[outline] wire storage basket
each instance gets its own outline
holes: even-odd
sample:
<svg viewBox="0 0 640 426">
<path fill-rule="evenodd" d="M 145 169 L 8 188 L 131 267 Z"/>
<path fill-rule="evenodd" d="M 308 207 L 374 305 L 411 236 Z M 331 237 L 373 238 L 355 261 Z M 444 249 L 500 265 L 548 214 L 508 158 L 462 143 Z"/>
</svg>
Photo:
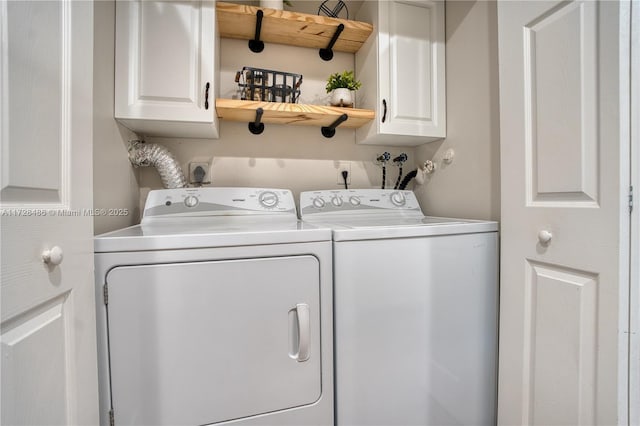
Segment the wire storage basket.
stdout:
<svg viewBox="0 0 640 426">
<path fill-rule="evenodd" d="M 241 100 L 249 100 L 270 102 L 297 103 L 301 92 L 300 87 L 303 79 L 303 75 L 279 71 L 248 67 L 243 67 L 242 71 L 237 71 L 235 80 L 238 85 Z"/>
</svg>

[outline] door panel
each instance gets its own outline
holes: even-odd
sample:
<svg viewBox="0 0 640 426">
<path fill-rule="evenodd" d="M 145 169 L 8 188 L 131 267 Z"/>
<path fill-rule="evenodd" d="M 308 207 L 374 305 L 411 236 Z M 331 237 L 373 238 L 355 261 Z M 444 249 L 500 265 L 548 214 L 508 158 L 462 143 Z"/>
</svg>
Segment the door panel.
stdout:
<svg viewBox="0 0 640 426">
<path fill-rule="evenodd" d="M 434 99 L 432 87 L 432 56 L 435 51 L 433 47 L 435 11 L 427 7 L 396 2 L 390 8 L 390 41 L 391 93 L 392 105 L 390 121 L 396 118 L 423 121 L 433 121 L 432 112 L 432 103 Z M 415 75 L 416 70 L 425 71 L 419 76 Z"/>
<path fill-rule="evenodd" d="M 594 206 L 597 201 L 598 179 L 597 151 L 598 147 L 597 90 L 598 69 L 596 36 L 598 32 L 596 15 L 597 7 L 596 2 L 562 4 L 548 11 L 524 26 L 524 39 L 525 47 L 523 53 L 524 67 L 526 152 L 527 160 L 527 185 L 528 203 L 535 205 L 546 202 L 554 205 L 579 202 Z"/>
<path fill-rule="evenodd" d="M 3 120 L 2 131 L 2 182 L 1 193 L 3 204 L 15 203 L 16 207 L 38 202 L 49 203 L 62 203 L 64 169 L 61 163 L 69 145 L 68 134 L 69 117 L 67 109 L 68 101 L 63 90 L 65 84 L 69 83 L 69 63 L 63 54 L 71 29 L 67 23 L 70 17 L 70 7 L 67 2 L 3 2 L 1 6 L 4 10 L 2 26 L 6 29 L 9 59 L 3 77 L 2 111 L 6 111 L 11 120 Z M 53 140 L 57 143 L 42 143 Z M 37 117 L 38 125 L 33 124 Z"/>
<path fill-rule="evenodd" d="M 66 333 L 68 316 L 64 297 L 44 309 L 37 309 L 26 317 L 6 326 L 1 336 L 2 348 L 2 389 L 2 424 L 33 424 L 62 425 L 69 424 L 65 398 L 69 384 L 67 373 L 69 367 L 66 363 L 69 339 Z M 30 403 L 34 398 L 38 400 L 39 409 L 35 410 Z"/>
<path fill-rule="evenodd" d="M 210 101 L 214 96 L 215 90 L 213 54 L 215 48 L 215 3 L 210 1 L 132 1 L 117 3 L 116 56 L 116 95 L 115 114 L 117 118 L 197 122 L 210 123 L 214 121 L 214 108 L 205 108 L 205 87 L 208 82 L 211 86 Z"/>
<path fill-rule="evenodd" d="M 115 268 L 107 276 L 109 298 L 108 309 L 112 402 L 117 424 L 159 425 L 215 423 L 315 403 L 321 396 L 320 361 L 319 264 L 314 256 L 292 257 L 126 267 Z"/>
<path fill-rule="evenodd" d="M 198 43 L 200 39 L 200 16 L 199 9 L 191 7 L 188 3 L 148 2 L 140 2 L 139 7 L 139 66 L 140 71 L 137 82 L 139 86 L 138 100 L 153 100 L 175 102 L 196 103 L 199 90 L 196 83 L 199 79 L 198 74 L 199 70 Z M 166 36 L 167 30 L 177 22 L 183 22 L 181 30 L 172 32 L 170 37 Z M 162 52 L 171 53 L 171 66 L 168 66 L 166 55 L 158 54 Z"/>
<path fill-rule="evenodd" d="M 621 163 L 621 131 L 628 122 L 620 107 L 628 100 L 623 55 L 629 42 L 621 28 L 623 3 L 582 1 L 548 2 L 504 1 L 498 7 L 500 69 L 502 209 L 499 398 L 499 424 L 523 424 L 616 424 L 627 397 L 626 366 L 628 339 L 620 325 L 624 323 L 628 293 L 621 274 L 628 266 L 628 259 L 621 257 L 628 240 L 623 230 L 629 202 L 621 196 L 630 183 Z"/>
<path fill-rule="evenodd" d="M 597 322 L 597 304 L 598 276 L 593 274 L 530 261 L 527 266 L 529 278 L 525 284 L 525 305 L 530 307 L 525 314 L 525 367 L 525 381 L 533 384 L 524 392 L 531 392 L 524 399 L 530 399 L 532 424 L 544 425 L 555 424 L 577 425 L 595 424 L 594 409 L 595 405 Z"/>
</svg>

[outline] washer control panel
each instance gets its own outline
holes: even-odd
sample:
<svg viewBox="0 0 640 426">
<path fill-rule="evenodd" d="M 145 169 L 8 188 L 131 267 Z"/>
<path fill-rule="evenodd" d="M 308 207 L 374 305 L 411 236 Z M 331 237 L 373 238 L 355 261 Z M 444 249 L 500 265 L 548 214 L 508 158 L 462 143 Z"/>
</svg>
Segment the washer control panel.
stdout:
<svg viewBox="0 0 640 426">
<path fill-rule="evenodd" d="M 375 189 L 354 189 L 352 190 L 325 190 L 301 192 L 300 197 L 300 211 L 302 217 L 316 214 L 331 213 L 359 214 L 372 213 L 381 213 L 397 211 L 412 212 L 423 215 L 416 197 L 412 191 Z"/>
<path fill-rule="evenodd" d="M 266 188 L 201 188 L 186 188 L 154 190 L 149 193 L 145 205 L 143 220 L 157 217 L 212 216 L 227 215 L 225 216 L 260 214 L 279 214 L 296 216 L 295 202 L 291 190 Z"/>
</svg>

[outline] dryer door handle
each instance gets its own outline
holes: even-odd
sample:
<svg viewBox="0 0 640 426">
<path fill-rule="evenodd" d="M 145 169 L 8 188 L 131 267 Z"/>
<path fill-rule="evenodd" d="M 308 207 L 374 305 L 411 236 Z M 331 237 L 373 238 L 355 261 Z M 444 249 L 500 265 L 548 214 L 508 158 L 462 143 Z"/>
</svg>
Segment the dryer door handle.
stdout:
<svg viewBox="0 0 640 426">
<path fill-rule="evenodd" d="M 310 356 L 310 318 L 309 305 L 301 303 L 296 305 L 295 312 L 296 310 L 297 326 L 297 341 L 298 345 L 297 352 L 292 357 L 299 362 L 303 362 L 308 360 Z"/>
</svg>

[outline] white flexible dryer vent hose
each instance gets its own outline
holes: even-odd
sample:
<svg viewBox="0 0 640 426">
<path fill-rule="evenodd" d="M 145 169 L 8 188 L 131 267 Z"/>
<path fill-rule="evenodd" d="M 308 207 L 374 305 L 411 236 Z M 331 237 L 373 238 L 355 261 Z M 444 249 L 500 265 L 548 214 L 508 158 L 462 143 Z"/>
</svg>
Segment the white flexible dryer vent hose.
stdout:
<svg viewBox="0 0 640 426">
<path fill-rule="evenodd" d="M 147 144 L 139 140 L 132 140 L 129 144 L 128 152 L 130 161 L 134 167 L 146 167 L 151 166 L 156 168 L 161 178 L 164 188 L 179 188 L 186 187 L 187 183 L 183 172 L 177 161 L 171 153 L 163 146 L 151 143 Z"/>
</svg>

